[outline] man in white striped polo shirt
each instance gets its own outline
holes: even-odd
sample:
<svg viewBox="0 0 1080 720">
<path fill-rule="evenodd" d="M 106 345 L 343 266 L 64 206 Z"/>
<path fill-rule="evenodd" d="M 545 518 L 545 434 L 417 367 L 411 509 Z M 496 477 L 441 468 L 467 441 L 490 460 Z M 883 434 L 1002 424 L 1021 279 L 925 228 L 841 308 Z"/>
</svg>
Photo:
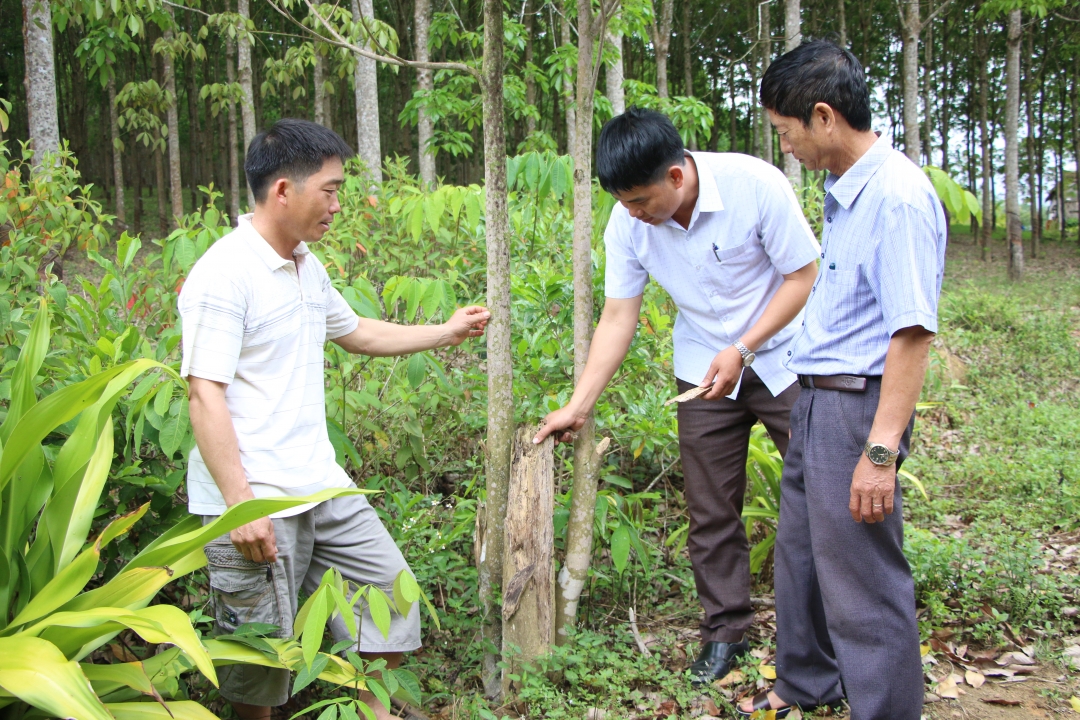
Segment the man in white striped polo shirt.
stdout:
<svg viewBox="0 0 1080 720">
<path fill-rule="evenodd" d="M 285 119 L 251 141 L 244 167 L 256 204 L 253 214 L 240 218 L 237 228 L 213 245 L 192 269 L 179 298 L 183 335 L 182 375 L 189 381 L 190 415 L 197 442 L 188 469 L 189 510 L 209 521 L 234 504 L 252 498 L 299 496 L 353 484 L 336 460 L 326 427 L 323 367 L 325 342 L 329 339 L 351 353 L 392 357 L 455 344 L 482 334 L 490 314 L 482 307 L 461 308 L 442 326 L 403 326 L 358 317 L 330 282 L 327 273 L 305 244 L 320 240 L 339 211 L 338 191 L 344 180 L 343 161 L 355 154 L 335 132 L 308 121 Z M 279 626 L 281 637 L 291 636 L 299 588 L 311 593 L 330 566 L 358 586 L 373 584 L 388 590 L 407 563 L 364 496 L 353 495 L 296 508 L 257 520 L 211 542 L 206 549 L 218 631 L 231 632 L 244 623 L 261 622 Z M 270 719 L 270 707 L 284 704 L 289 696 L 289 671 L 246 665 L 220 667 L 221 692 L 242 719 Z M 360 617 L 360 655 L 396 667 L 403 652 L 420 647 L 420 615 L 415 605 L 407 617 L 394 613 L 387 638 L 378 631 L 366 607 Z M 363 698 L 380 718 L 390 718 L 389 710 L 366 691 Z M 339 617 L 330 625 L 337 642 L 349 636 Z"/>
</svg>

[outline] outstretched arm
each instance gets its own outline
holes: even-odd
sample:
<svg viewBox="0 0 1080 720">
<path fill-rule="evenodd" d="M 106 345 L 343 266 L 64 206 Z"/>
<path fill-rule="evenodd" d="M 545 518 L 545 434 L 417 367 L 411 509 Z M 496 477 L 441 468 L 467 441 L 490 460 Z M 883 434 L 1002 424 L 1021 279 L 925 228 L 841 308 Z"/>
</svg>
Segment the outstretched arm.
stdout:
<svg viewBox="0 0 1080 720">
<path fill-rule="evenodd" d="M 446 323 L 439 325 L 404 325 L 362 318 L 354 331 L 333 341 L 348 352 L 378 357 L 405 355 L 437 348 L 458 345 L 466 339 L 481 336 L 492 313 L 482 306 L 469 306 L 457 310 Z"/>
<path fill-rule="evenodd" d="M 642 295 L 626 299 L 607 299 L 591 343 L 589 356 L 583 373 L 568 404 L 562 408 L 547 415 L 540 430 L 534 439 L 534 443 L 538 443 L 548 436 L 557 432 L 557 441 L 567 441 L 571 439 L 570 432 L 558 432 L 566 430 L 572 432 L 581 428 L 603 390 L 612 378 L 626 355 L 636 330 L 642 302 Z"/>
</svg>

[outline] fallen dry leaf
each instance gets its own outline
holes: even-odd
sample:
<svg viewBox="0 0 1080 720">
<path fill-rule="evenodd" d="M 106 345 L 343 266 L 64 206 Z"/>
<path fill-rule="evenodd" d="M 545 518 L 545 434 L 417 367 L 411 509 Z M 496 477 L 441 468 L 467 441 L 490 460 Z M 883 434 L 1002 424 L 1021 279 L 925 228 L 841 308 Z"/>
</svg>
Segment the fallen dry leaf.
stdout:
<svg viewBox="0 0 1080 720">
<path fill-rule="evenodd" d="M 938 683 L 935 693 L 938 697 L 956 700 L 959 696 L 958 688 L 955 679 L 955 675 L 950 675 Z"/>
<path fill-rule="evenodd" d="M 707 386 L 705 387 L 696 387 L 668 400 L 664 403 L 665 407 L 672 404 L 685 402 L 689 400 L 694 399 L 707 392 L 712 388 Z"/>
<path fill-rule="evenodd" d="M 714 682 L 713 685 L 721 688 L 733 685 L 741 684 L 745 678 L 743 673 L 738 670 L 733 670 L 722 678 Z"/>
<path fill-rule="evenodd" d="M 1069 699 L 1070 705 L 1074 711 L 1080 713 L 1080 697 L 1074 696 Z"/>
<path fill-rule="evenodd" d="M 985 683 L 986 679 L 983 674 L 969 669 L 965 674 L 965 680 L 967 684 L 974 688 L 979 688 Z"/>
<path fill-rule="evenodd" d="M 712 717 L 720 717 L 721 712 L 715 703 L 711 698 L 706 697 L 702 704 L 702 710 L 705 715 Z"/>
<path fill-rule="evenodd" d="M 762 676 L 767 679 L 772 680 L 776 680 L 776 673 L 775 666 L 762 664 L 758 669 Z"/>
</svg>

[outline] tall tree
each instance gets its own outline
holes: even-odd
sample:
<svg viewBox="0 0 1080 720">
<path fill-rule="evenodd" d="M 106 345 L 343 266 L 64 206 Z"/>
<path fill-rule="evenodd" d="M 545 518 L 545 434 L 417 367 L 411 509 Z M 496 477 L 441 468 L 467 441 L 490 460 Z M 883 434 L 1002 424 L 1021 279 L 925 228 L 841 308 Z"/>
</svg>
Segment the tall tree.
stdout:
<svg viewBox="0 0 1080 720">
<path fill-rule="evenodd" d="M 162 41 L 155 46 L 155 51 L 161 55 L 165 94 L 167 101 L 166 110 L 169 184 L 170 192 L 171 215 L 170 226 L 174 229 L 184 213 L 182 193 L 182 183 L 180 153 L 180 143 L 174 63 L 175 59 L 183 55 L 177 51 L 178 44 L 174 35 L 174 21 L 171 6 L 166 5 L 166 18 L 164 23 Z"/>
<path fill-rule="evenodd" d="M 381 181 L 382 156 L 379 123 L 379 108 L 376 61 L 372 58 L 361 55 L 356 58 L 354 77 L 358 154 L 365 165 L 370 178 L 374 182 Z M 353 22 L 358 26 L 360 43 L 366 50 L 374 50 L 369 28 L 374 16 L 373 0 L 351 0 Z"/>
<path fill-rule="evenodd" d="M 321 51 L 317 43 L 314 47 L 313 83 L 314 87 L 314 122 L 321 125 L 328 126 L 326 79 L 326 57 Z"/>
<path fill-rule="evenodd" d="M 619 115 L 625 112 L 625 92 L 623 86 L 625 79 L 625 74 L 623 56 L 623 37 L 621 32 L 610 26 L 606 33 L 608 42 L 613 48 L 615 57 L 606 69 L 606 95 L 612 106 L 614 115 Z"/>
<path fill-rule="evenodd" d="M 243 98 L 241 105 L 241 114 L 243 137 L 243 152 L 246 158 L 246 153 L 257 132 L 254 109 L 254 99 L 251 55 L 252 39 L 249 28 L 251 24 L 249 4 L 249 0 L 237 0 L 237 9 L 239 20 L 237 31 L 238 63 L 238 76 Z M 247 189 L 248 209 L 254 208 L 254 197 L 249 186 Z"/>
<path fill-rule="evenodd" d="M 26 99 L 29 124 L 29 138 L 34 151 L 34 164 L 40 165 L 44 154 L 58 152 L 60 146 L 56 79 L 51 8 L 49 0 L 22 0 Z"/>
<path fill-rule="evenodd" d="M 513 437 L 513 382 L 510 317 L 510 260 L 503 83 L 504 31 L 502 0 L 484 0 L 484 49 L 481 81 L 486 189 L 487 304 L 492 314 L 487 330 L 488 413 L 485 466 L 486 494 L 481 531 L 478 576 L 485 654 L 482 667 L 485 692 L 489 697 L 500 697 L 502 689 L 497 657 L 490 649 L 501 648 L 502 622 L 495 600 L 503 575 L 504 524 L 510 475 Z"/>
<path fill-rule="evenodd" d="M 1006 85 L 1005 142 L 1006 166 L 1006 221 L 1009 252 L 1009 277 L 1018 282 L 1023 277 L 1024 260 L 1020 211 L 1019 150 L 1020 66 L 1020 46 L 1022 34 L 1022 14 L 1020 8 L 1009 11 L 1007 22 Z"/>
<path fill-rule="evenodd" d="M 771 12 L 769 3 L 762 3 L 758 5 L 760 75 L 757 77 L 763 77 L 771 64 L 772 54 L 772 43 Z M 760 148 L 761 157 L 771 164 L 774 164 L 773 129 L 766 116 L 764 108 L 757 107 L 756 114 L 761 141 Z"/>
<path fill-rule="evenodd" d="M 801 25 L 801 5 L 800 0 L 785 0 L 785 52 L 789 52 L 799 46 L 802 38 Z M 790 152 L 784 155 L 784 172 L 792 186 L 798 186 L 801 182 L 801 164 Z"/>
<path fill-rule="evenodd" d="M 655 54 L 656 70 L 657 81 L 656 86 L 659 97 L 665 99 L 669 97 L 668 79 L 668 60 L 673 20 L 674 0 L 657 0 L 653 7 L 659 2 L 660 6 L 655 11 L 649 31 Z"/>
<path fill-rule="evenodd" d="M 980 135 L 982 208 L 982 223 L 979 236 L 982 260 L 989 261 L 989 245 L 993 224 L 993 214 L 994 196 L 992 180 L 992 154 L 993 150 L 989 128 L 989 75 L 987 67 L 988 58 L 987 37 L 985 23 L 980 22 L 976 27 L 976 48 L 978 75 L 978 104 Z"/>
<path fill-rule="evenodd" d="M 902 69 L 903 91 L 903 118 L 905 154 L 913 162 L 919 165 L 921 154 L 919 115 L 919 62 L 918 53 L 922 22 L 920 18 L 920 0 L 903 0 L 901 15 L 902 45 L 903 60 Z"/>
<path fill-rule="evenodd" d="M 420 178 L 425 187 L 432 187 L 436 181 L 435 158 L 430 143 L 433 136 L 433 122 L 427 111 L 426 102 L 420 109 L 418 115 L 418 153 Z M 429 34 L 431 22 L 431 0 L 415 0 L 414 21 L 414 36 L 416 61 L 427 63 L 430 59 L 429 42 Z M 430 93 L 434 90 L 433 71 L 421 66 L 417 71 L 417 82 L 418 90 L 425 93 Z"/>
<path fill-rule="evenodd" d="M 228 121 L 227 130 L 227 137 L 229 177 L 228 185 L 229 191 L 229 212 L 234 226 L 238 223 L 240 203 L 239 190 L 240 165 L 237 147 L 237 121 L 236 102 L 230 94 L 227 104 Z M 236 69 L 234 65 L 236 52 L 236 41 L 230 37 L 226 37 L 226 78 L 231 87 L 236 80 Z"/>
</svg>

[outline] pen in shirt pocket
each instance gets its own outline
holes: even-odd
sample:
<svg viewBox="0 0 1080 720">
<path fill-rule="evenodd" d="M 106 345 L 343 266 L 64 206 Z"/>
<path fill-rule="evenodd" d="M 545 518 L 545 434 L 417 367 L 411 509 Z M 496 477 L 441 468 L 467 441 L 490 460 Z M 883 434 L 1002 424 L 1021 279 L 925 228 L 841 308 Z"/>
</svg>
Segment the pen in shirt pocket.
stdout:
<svg viewBox="0 0 1080 720">
<path fill-rule="evenodd" d="M 719 264 L 723 262 L 719 255 L 719 248 L 716 243 L 712 243 L 712 248 L 714 256 Z"/>
</svg>

